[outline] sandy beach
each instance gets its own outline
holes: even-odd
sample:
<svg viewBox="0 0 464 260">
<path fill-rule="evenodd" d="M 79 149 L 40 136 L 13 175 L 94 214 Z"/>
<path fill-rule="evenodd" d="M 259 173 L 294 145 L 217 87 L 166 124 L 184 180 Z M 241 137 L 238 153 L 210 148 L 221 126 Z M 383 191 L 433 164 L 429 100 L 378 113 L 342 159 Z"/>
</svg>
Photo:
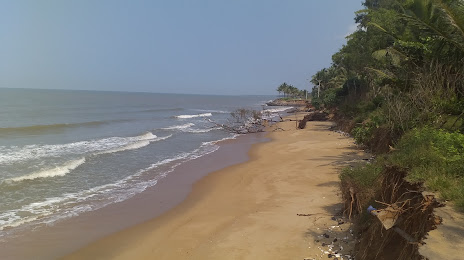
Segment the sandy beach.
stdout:
<svg viewBox="0 0 464 260">
<path fill-rule="evenodd" d="M 352 139 L 330 130 L 331 122 L 308 122 L 306 129 L 297 130 L 294 122 L 283 122 L 272 127 L 267 137 L 272 141 L 253 145 L 249 152 L 250 159 L 246 162 L 211 173 L 194 184 L 192 191 L 182 203 L 158 217 L 103 238 L 63 258 L 66 259 L 305 259 L 313 259 L 327 258 L 327 253 L 349 254 L 353 244 L 348 223 L 339 216 L 341 209 L 341 199 L 339 191 L 338 169 L 362 157 L 362 153 L 356 147 Z M 156 206 L 147 203 L 146 207 Z"/>
</svg>

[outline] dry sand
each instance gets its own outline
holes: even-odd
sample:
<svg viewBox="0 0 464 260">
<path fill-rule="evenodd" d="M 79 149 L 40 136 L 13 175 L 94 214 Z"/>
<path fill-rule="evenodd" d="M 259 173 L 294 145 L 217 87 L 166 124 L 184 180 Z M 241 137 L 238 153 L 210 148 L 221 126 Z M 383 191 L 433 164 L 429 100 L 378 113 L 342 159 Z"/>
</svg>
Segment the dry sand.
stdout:
<svg viewBox="0 0 464 260">
<path fill-rule="evenodd" d="M 270 142 L 254 145 L 250 151 L 250 158 L 248 162 L 232 166 L 210 174 L 196 183 L 187 199 L 170 211 L 154 219 L 104 238 L 89 245 L 64 258 L 67 259 L 305 259 L 326 259 L 331 247 L 321 245 L 323 242 L 333 246 L 332 250 L 344 255 L 349 253 L 353 243 L 349 230 L 349 223 L 337 224 L 339 217 L 333 218 L 341 211 L 341 199 L 339 191 L 338 169 L 343 166 L 361 158 L 362 154 L 356 147 L 351 139 L 330 130 L 331 122 L 308 122 L 306 129 L 300 130 L 295 129 L 295 122 L 284 122 L 277 125 L 284 130 L 273 131 L 269 134 Z M 297 216 L 297 214 L 312 214 L 309 216 Z M 335 236 L 338 240 L 333 242 Z"/>
<path fill-rule="evenodd" d="M 434 213 L 442 218 L 442 224 L 437 226 L 437 229 L 430 231 L 424 241 L 426 244 L 419 247 L 419 253 L 428 259 L 433 260 L 440 260 L 444 259 L 451 260 L 460 260 L 464 259 L 463 253 L 464 251 L 464 218 L 463 214 L 455 210 L 452 205 L 447 205 L 447 206 L 435 209 Z"/>
</svg>

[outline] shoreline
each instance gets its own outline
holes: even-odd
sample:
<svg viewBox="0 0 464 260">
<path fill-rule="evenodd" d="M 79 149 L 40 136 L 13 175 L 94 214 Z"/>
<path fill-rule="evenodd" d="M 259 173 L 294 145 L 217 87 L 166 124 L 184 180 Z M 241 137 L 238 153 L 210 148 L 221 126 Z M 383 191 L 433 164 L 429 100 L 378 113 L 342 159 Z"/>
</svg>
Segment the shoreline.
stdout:
<svg viewBox="0 0 464 260">
<path fill-rule="evenodd" d="M 181 164 L 165 177 L 159 180 L 157 184 L 128 199 L 93 211 L 85 212 L 77 216 L 58 221 L 50 226 L 42 226 L 33 231 L 28 230 L 20 231 L 17 237 L 9 238 L 5 241 L 0 243 L 0 258 L 5 259 L 55 259 L 64 256 L 106 236 L 152 219 L 166 212 L 181 203 L 189 194 L 194 183 L 210 173 L 232 165 L 248 161 L 248 151 L 253 144 L 267 141 L 263 134 L 253 134 L 218 142 L 219 149 L 214 152 L 193 160 Z M 156 204 L 156 207 L 146 207 L 147 203 Z"/>
<path fill-rule="evenodd" d="M 105 237 L 86 246 L 62 259 L 86 259 L 90 258 L 109 259 L 172 259 L 176 258 L 187 259 L 288 259 L 321 256 L 326 252 L 318 243 L 329 238 L 329 234 L 344 238 L 350 237 L 349 224 L 338 221 L 334 223 L 335 216 L 340 220 L 341 200 L 338 190 L 339 183 L 337 169 L 362 156 L 362 152 L 358 150 L 351 139 L 329 130 L 332 122 L 310 122 L 305 130 L 296 130 L 293 122 L 285 122 L 276 124 L 285 131 L 270 132 L 267 136 L 272 141 L 253 145 L 249 151 L 249 160 L 208 174 L 194 183 L 193 189 L 180 204 L 159 216 Z M 340 239 L 339 244 L 339 253 L 348 254 L 355 242 L 348 239 Z M 296 216 L 300 213 L 308 213 L 308 216 Z"/>
</svg>

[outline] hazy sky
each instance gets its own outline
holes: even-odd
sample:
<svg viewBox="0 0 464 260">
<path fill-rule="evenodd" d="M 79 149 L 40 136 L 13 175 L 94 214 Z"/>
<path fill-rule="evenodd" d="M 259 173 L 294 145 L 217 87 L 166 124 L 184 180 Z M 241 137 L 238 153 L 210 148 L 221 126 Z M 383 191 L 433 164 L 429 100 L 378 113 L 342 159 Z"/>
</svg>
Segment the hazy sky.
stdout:
<svg viewBox="0 0 464 260">
<path fill-rule="evenodd" d="M 76 89 L 208 94 L 276 94 L 275 89 L 284 81 L 300 88 L 309 88 L 308 78 L 320 69 L 330 65 L 331 55 L 346 42 L 344 37 L 356 28 L 353 18 L 356 10 L 362 9 L 361 0 L 168 0 L 161 1 L 153 0 L 30 0 L 0 0 L 0 87 L 28 88 Z"/>
</svg>

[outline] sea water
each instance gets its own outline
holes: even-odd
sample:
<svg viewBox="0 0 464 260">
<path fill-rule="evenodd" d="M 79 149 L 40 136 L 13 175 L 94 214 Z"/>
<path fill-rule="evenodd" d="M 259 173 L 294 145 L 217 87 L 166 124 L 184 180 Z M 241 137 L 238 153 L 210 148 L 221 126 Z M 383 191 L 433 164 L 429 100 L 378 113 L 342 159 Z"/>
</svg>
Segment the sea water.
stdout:
<svg viewBox="0 0 464 260">
<path fill-rule="evenodd" d="M 86 212 L 98 209 L 110 204 L 125 200 L 151 187 L 181 164 L 213 152 L 219 148 L 216 141 L 235 138 L 235 134 L 227 132 L 210 122 L 225 123 L 230 119 L 230 112 L 242 108 L 278 112 L 288 108 L 269 108 L 264 105 L 273 96 L 227 96 L 81 91 L 16 89 L 0 89 L 0 240 L 20 230 L 29 230 Z"/>
</svg>

